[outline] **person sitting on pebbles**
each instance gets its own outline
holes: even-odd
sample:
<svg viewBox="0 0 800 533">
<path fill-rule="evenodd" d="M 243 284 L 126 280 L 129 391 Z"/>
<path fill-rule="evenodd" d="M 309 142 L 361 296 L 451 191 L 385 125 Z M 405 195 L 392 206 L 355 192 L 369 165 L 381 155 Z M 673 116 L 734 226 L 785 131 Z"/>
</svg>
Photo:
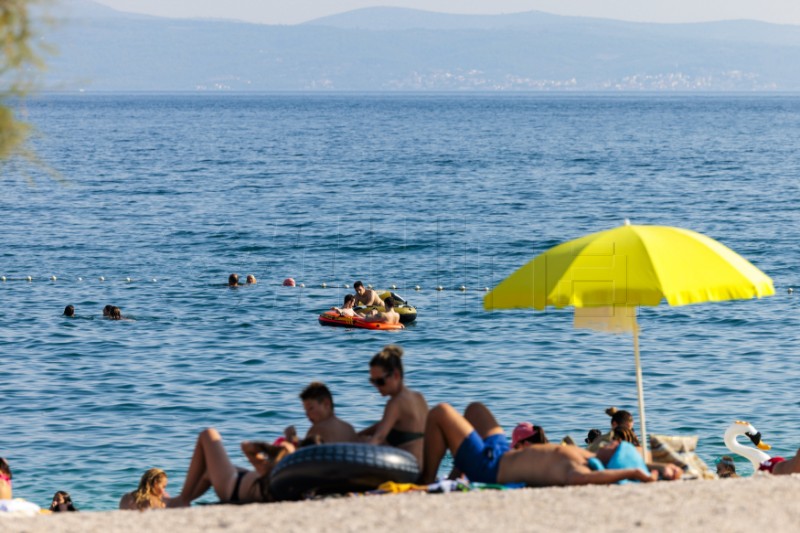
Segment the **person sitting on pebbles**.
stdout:
<svg viewBox="0 0 800 533">
<path fill-rule="evenodd" d="M 531 486 L 555 486 L 601 484 L 609 484 L 627 480 L 646 482 L 655 481 L 660 474 L 663 479 L 679 479 L 683 472 L 679 467 L 669 464 L 645 465 L 630 443 L 614 441 L 594 454 L 576 446 L 564 446 L 553 444 L 538 444 L 511 450 L 502 429 L 492 417 L 488 417 L 475 427 L 449 404 L 439 404 L 429 412 L 425 428 L 423 469 L 419 483 L 429 484 L 434 481 L 441 461 L 448 449 L 453 453 L 455 466 L 472 481 L 503 484 L 522 483 Z"/>
<path fill-rule="evenodd" d="M 166 492 L 167 480 L 167 475 L 163 470 L 156 468 L 151 468 L 144 473 L 140 480 L 137 490 L 124 494 L 119 503 L 119 510 L 133 510 L 162 509 L 166 507 L 170 501 L 170 499 Z"/>
<path fill-rule="evenodd" d="M 312 438 L 317 434 L 323 443 L 352 442 L 357 440 L 356 433 L 352 425 L 338 418 L 334 412 L 334 402 L 331 392 L 325 384 L 320 382 L 312 382 L 302 391 L 300 395 L 307 418 L 312 424 L 306 435 L 306 439 Z"/>
</svg>

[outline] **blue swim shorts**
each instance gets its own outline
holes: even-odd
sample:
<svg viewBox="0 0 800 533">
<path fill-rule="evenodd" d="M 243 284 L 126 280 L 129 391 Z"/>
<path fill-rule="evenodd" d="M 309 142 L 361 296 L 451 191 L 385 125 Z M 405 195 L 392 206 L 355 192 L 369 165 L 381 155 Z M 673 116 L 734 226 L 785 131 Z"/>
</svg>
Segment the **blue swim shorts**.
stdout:
<svg viewBox="0 0 800 533">
<path fill-rule="evenodd" d="M 509 451 L 510 446 L 505 434 L 492 435 L 482 440 L 476 430 L 467 436 L 458 449 L 454 459 L 455 466 L 468 477 L 470 481 L 489 483 L 496 483 L 499 467 L 499 462 L 502 455 Z"/>
</svg>

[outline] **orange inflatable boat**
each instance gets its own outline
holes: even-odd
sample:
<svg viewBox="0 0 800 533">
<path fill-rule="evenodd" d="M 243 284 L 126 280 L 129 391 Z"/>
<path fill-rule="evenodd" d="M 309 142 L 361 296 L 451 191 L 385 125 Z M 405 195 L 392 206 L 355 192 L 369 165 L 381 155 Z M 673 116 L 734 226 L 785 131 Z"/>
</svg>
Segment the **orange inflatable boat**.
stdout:
<svg viewBox="0 0 800 533">
<path fill-rule="evenodd" d="M 361 317 L 355 317 L 341 316 L 337 311 L 329 310 L 318 316 L 321 325 L 326 326 L 369 329 L 376 330 L 391 330 L 404 329 L 403 324 L 389 324 L 381 322 L 370 322 Z"/>
</svg>

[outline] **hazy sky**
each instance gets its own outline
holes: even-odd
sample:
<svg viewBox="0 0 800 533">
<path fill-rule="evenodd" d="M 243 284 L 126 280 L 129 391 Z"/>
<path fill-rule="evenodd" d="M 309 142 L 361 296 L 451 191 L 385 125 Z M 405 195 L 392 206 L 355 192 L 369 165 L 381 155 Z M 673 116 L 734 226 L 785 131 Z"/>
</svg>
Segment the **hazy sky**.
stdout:
<svg viewBox="0 0 800 533">
<path fill-rule="evenodd" d="M 796 0 L 383 0 L 164 0 L 94 0 L 123 11 L 174 17 L 226 18 L 269 24 L 293 24 L 328 15 L 370 6 L 396 6 L 451 13 L 510 13 L 523 11 L 538 10 L 556 14 L 598 17 L 635 21 L 662 22 L 691 22 L 715 20 L 749 19 L 788 24 L 800 24 L 800 1 Z"/>
</svg>

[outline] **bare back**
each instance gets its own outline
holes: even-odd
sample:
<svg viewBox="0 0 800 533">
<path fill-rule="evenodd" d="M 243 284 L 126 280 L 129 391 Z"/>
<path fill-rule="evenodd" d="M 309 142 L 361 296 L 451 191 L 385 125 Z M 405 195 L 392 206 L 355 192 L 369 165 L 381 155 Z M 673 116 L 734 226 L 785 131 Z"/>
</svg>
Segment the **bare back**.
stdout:
<svg viewBox="0 0 800 533">
<path fill-rule="evenodd" d="M 427 415 L 429 410 L 424 396 L 420 393 L 404 387 L 402 391 L 387 402 L 386 409 L 398 409 L 398 418 L 391 430 L 408 434 L 419 433 L 420 437 L 396 446 L 403 449 L 415 455 L 419 463 L 422 464 L 423 446 L 423 440 L 422 435 L 424 434 Z"/>
<path fill-rule="evenodd" d="M 506 453 L 501 459 L 498 473 L 498 483 L 512 483 L 523 482 L 532 486 L 558 486 L 571 484 L 572 473 L 585 474 L 591 472 L 586 461 L 595 455 L 577 446 L 562 446 L 554 444 L 540 444 L 517 450 L 512 450 Z"/>
<path fill-rule="evenodd" d="M 319 435 L 323 443 L 352 442 L 357 441 L 356 433 L 352 425 L 334 416 L 328 418 L 312 425 L 308 431 L 306 437 L 311 437 L 314 435 Z"/>
</svg>

